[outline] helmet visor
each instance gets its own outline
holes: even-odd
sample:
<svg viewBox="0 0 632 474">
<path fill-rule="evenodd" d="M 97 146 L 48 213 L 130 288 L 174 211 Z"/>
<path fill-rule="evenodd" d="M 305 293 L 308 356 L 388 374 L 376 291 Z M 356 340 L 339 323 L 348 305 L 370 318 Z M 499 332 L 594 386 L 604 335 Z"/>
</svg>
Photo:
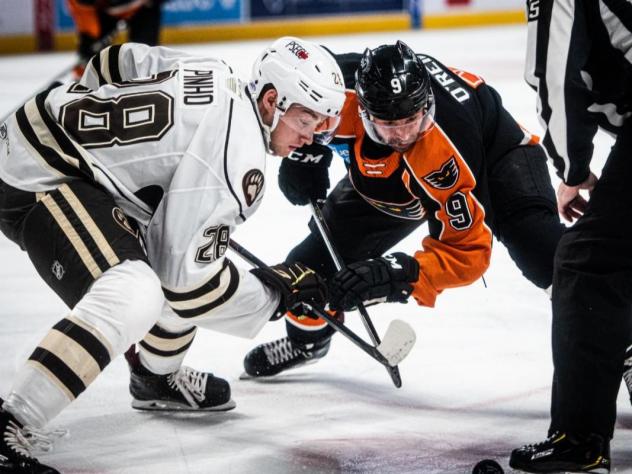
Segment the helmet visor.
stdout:
<svg viewBox="0 0 632 474">
<path fill-rule="evenodd" d="M 336 130 L 340 122 L 340 116 L 327 116 L 318 126 L 314 135 L 314 141 L 319 144 L 325 145 L 329 144 L 335 135 Z"/>
<path fill-rule="evenodd" d="M 427 109 L 423 108 L 409 117 L 397 120 L 384 120 L 373 117 L 368 111 L 360 107 L 360 115 L 362 119 L 365 130 L 371 139 L 376 142 L 390 147 L 401 152 L 405 151 L 430 130 L 434 123 L 434 105 Z"/>
<path fill-rule="evenodd" d="M 340 116 L 326 116 L 305 107 L 298 105 L 292 105 L 286 112 L 281 114 L 279 118 L 284 124 L 299 134 L 312 139 L 316 142 L 322 144 L 326 144 L 330 142 L 334 135 L 340 121 Z"/>
</svg>

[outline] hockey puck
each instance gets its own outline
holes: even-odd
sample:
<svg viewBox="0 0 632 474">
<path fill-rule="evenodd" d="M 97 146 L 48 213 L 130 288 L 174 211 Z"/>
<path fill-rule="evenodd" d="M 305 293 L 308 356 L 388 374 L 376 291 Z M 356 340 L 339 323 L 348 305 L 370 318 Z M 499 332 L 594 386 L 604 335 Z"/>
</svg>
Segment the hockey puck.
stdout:
<svg viewBox="0 0 632 474">
<path fill-rule="evenodd" d="M 482 460 L 475 465 L 472 471 L 472 474 L 504 474 L 504 471 L 500 465 L 495 461 L 490 459 Z"/>
</svg>

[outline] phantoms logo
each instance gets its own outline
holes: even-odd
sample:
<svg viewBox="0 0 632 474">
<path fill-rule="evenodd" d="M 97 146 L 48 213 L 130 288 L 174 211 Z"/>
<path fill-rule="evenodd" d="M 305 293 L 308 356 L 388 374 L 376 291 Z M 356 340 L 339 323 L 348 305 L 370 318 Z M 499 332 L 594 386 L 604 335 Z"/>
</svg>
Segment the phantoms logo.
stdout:
<svg viewBox="0 0 632 474">
<path fill-rule="evenodd" d="M 432 172 L 422 178 L 433 187 L 437 189 L 448 189 L 454 186 L 458 179 L 459 174 L 459 170 L 454 155 L 449 160 L 442 164 L 440 169 Z"/>
</svg>

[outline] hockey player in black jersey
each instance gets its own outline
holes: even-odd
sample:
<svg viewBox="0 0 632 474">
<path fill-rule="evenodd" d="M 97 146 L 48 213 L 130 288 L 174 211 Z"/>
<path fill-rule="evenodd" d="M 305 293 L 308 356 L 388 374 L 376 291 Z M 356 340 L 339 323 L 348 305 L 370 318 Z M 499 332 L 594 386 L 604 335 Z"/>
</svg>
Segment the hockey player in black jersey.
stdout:
<svg viewBox="0 0 632 474">
<path fill-rule="evenodd" d="M 558 211 L 567 220 L 575 223 L 562 237 L 556 254 L 552 295 L 553 311 L 552 344 L 554 375 L 551 398 L 551 418 L 547 440 L 523 446 L 511 452 L 510 464 L 513 468 L 529 472 L 608 472 L 611 468 L 610 441 L 614 433 L 616 417 L 616 403 L 626 351 L 632 331 L 632 197 L 629 190 L 632 179 L 632 49 L 632 5 L 629 1 L 531 0 L 528 4 L 529 31 L 525 79 L 538 93 L 539 114 L 546 127 L 543 143 L 563 182 L 558 189 Z M 593 156 L 593 138 L 600 127 L 617 137 L 598 180 L 590 166 Z M 590 191 L 589 200 L 580 194 L 581 190 Z"/>
<path fill-rule="evenodd" d="M 479 76 L 446 66 L 428 55 L 417 55 L 401 42 L 366 50 L 363 56 L 356 53 L 335 55 L 344 73 L 348 95 L 340 125 L 330 146 L 345 159 L 349 174 L 336 185 L 325 201 L 323 212 L 334 242 L 348 269 L 338 272 L 312 220 L 308 237 L 289 253 L 288 260 L 301 259 L 329 279 L 330 303 L 335 310 L 351 310 L 361 301 L 405 301 L 410 294 L 420 305 L 433 306 L 436 296 L 446 288 L 472 283 L 484 272 L 490 255 L 492 233 L 505 245 L 522 274 L 537 286 L 546 290 L 551 284 L 554 251 L 564 228 L 556 213 L 555 196 L 546 165 L 546 157 L 536 138 L 520 127 L 503 106 L 499 94 Z M 252 376 L 268 376 L 322 357 L 327 353 L 333 332 L 325 323 L 290 314 L 286 318 L 288 337 L 258 346 L 248 353 L 244 361 L 245 372 Z M 329 148 L 314 144 L 299 150 L 281 164 L 278 184 L 293 204 L 305 204 L 311 199 L 324 198 L 329 184 L 327 168 L 333 156 Z M 423 239 L 422 248 L 412 256 L 399 253 L 386 259 L 382 254 L 427 221 L 430 235 Z"/>
<path fill-rule="evenodd" d="M 142 338 L 137 350 L 128 352 L 132 371 L 130 387 L 134 408 L 149 410 L 227 410 L 234 407 L 228 382 L 212 374 L 181 366 L 198 326 L 244 337 L 252 337 L 269 319 L 301 305 L 302 300 L 321 306 L 327 301 L 324 281 L 311 269 L 297 262 L 286 262 L 267 269 L 248 271 L 238 268 L 224 255 L 232 232 L 256 211 L 264 193 L 264 172 L 267 153 L 286 156 L 336 125 L 345 98 L 341 72 L 335 61 L 319 46 L 289 36 L 275 41 L 255 62 L 251 81 L 242 81 L 223 60 L 193 56 L 174 50 L 131 43 L 107 48 L 89 62 L 81 81 L 60 85 L 31 99 L 0 126 L 0 231 L 27 252 L 39 274 L 72 310 L 39 343 L 10 386 L 3 380 L 4 402 L 0 399 L 0 472 L 18 474 L 57 473 L 32 457 L 31 449 L 48 444 L 43 427 L 79 396 L 113 359 Z"/>
</svg>

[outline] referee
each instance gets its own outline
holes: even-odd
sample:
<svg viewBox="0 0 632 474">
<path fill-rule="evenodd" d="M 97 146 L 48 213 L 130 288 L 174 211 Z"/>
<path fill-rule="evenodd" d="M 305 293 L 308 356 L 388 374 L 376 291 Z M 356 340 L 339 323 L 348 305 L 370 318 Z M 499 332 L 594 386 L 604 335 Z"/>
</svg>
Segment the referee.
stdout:
<svg viewBox="0 0 632 474">
<path fill-rule="evenodd" d="M 553 313 L 552 341 L 554 369 L 549 437 L 541 443 L 521 447 L 511 453 L 510 466 L 528 472 L 578 471 L 583 472 L 610 472 L 609 442 L 613 435 L 616 415 L 616 402 L 628 340 L 632 330 L 632 126 L 632 3 L 628 0 L 529 0 L 527 4 L 528 20 L 528 47 L 525 75 L 527 82 L 538 92 L 538 112 L 546 129 L 543 143 L 563 182 L 557 192 L 559 214 L 569 222 L 577 221 L 562 237 L 556 253 L 552 295 Z M 599 179 L 590 170 L 594 137 L 599 127 L 611 133 L 616 139 Z M 585 189 L 591 194 L 588 199 L 579 194 Z"/>
</svg>

